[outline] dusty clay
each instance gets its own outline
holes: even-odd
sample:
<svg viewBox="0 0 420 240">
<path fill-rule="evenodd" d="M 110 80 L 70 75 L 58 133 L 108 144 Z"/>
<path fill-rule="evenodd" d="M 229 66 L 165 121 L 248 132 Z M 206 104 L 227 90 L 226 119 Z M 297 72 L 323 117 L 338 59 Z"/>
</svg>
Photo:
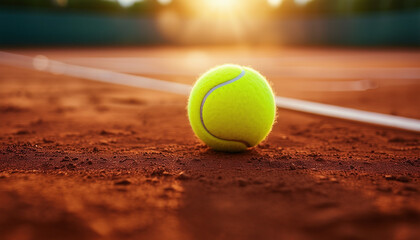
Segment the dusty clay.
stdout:
<svg viewBox="0 0 420 240">
<path fill-rule="evenodd" d="M 277 121 L 268 139 L 258 146 L 243 153 L 231 154 L 212 151 L 196 139 L 189 125 L 186 110 L 187 97 L 160 92 L 101 83 L 13 67 L 0 64 L 0 239 L 289 239 L 420 239 L 420 135 L 416 133 L 278 109 Z M 385 86 L 368 92 L 350 93 L 301 92 L 293 88 L 286 88 L 299 80 L 289 81 L 268 76 L 277 94 L 362 109 L 416 118 L 420 118 L 420 85 Z M 50 50 L 51 56 L 109 54 L 126 53 L 130 50 L 107 49 L 102 51 L 74 50 L 70 51 Z M 391 66 L 418 66 L 419 61 L 393 62 L 400 55 L 409 54 L 397 50 L 383 53 L 390 58 L 381 61 Z M 167 80 L 192 83 L 195 79 L 189 77 L 153 76 Z M 323 52 L 318 50 L 288 50 L 297 54 Z M 149 54 L 169 51 L 164 49 L 144 50 Z M 338 52 L 345 56 L 348 51 L 328 50 L 326 54 Z M 133 49 L 129 52 L 141 54 L 142 49 Z M 412 58 L 419 59 L 420 53 L 416 52 Z M 36 51 L 21 50 L 29 55 Z"/>
</svg>

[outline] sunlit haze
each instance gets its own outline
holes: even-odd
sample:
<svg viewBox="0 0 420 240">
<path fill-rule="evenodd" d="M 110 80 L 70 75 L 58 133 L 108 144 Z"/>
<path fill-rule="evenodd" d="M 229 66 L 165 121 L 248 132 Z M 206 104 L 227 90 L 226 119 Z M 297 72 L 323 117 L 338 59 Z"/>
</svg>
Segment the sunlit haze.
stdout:
<svg viewBox="0 0 420 240">
<path fill-rule="evenodd" d="M 145 0 L 117 0 L 119 4 L 123 7 L 129 7 L 133 5 L 134 3 L 143 1 Z"/>
<path fill-rule="evenodd" d="M 281 5 L 283 1 L 284 0 L 267 0 L 268 4 L 272 7 L 277 7 Z"/>
<path fill-rule="evenodd" d="M 313 0 L 295 0 L 295 3 L 298 5 L 303 6 L 301 5 L 305 5 L 309 2 Z"/>
<path fill-rule="evenodd" d="M 206 4 L 210 9 L 215 10 L 223 11 L 228 10 L 233 10 L 232 8 L 238 7 L 237 4 L 239 4 L 238 0 L 205 0 L 204 2 L 205 6 Z"/>
<path fill-rule="evenodd" d="M 171 0 L 157 0 L 159 3 L 163 5 L 167 5 L 171 3 L 173 1 Z"/>
</svg>

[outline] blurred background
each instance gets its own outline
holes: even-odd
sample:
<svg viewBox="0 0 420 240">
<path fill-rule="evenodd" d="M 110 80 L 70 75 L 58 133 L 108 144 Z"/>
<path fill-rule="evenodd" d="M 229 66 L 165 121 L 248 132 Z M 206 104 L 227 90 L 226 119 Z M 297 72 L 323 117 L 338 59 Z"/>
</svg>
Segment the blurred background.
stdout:
<svg viewBox="0 0 420 240">
<path fill-rule="evenodd" d="M 215 44 L 280 45 L 387 46 L 420 47 L 420 0 L 241 0 L 60 0 L 0 0 L 0 46 L 7 47 L 38 46 L 84 46 L 163 45 L 211 45 Z"/>
</svg>

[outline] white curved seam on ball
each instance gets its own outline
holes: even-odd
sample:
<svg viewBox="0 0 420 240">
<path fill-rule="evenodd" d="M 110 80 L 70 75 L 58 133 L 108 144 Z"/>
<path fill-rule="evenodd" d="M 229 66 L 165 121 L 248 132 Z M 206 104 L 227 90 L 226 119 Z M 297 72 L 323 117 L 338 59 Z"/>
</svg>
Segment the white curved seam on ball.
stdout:
<svg viewBox="0 0 420 240">
<path fill-rule="evenodd" d="M 215 86 L 208 91 L 204 97 L 201 103 L 200 110 L 200 118 L 202 125 L 207 132 L 212 136 L 218 139 L 228 141 L 233 141 L 240 142 L 244 144 L 248 147 L 252 146 L 251 145 L 245 141 L 240 140 L 236 140 L 224 139 L 216 136 L 211 133 L 207 128 L 204 123 L 203 116 L 203 111 L 204 105 L 209 95 L 215 91 L 217 89 L 227 85 L 236 81 L 240 79 L 245 75 L 246 71 L 245 70 L 241 70 L 243 71 L 236 77 L 228 81 L 227 81 Z"/>
</svg>

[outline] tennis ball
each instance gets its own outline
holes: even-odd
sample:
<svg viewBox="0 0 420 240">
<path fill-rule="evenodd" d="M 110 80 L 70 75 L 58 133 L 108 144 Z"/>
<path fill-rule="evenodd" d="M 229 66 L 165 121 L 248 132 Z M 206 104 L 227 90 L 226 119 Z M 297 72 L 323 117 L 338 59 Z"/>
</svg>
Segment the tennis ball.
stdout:
<svg viewBox="0 0 420 240">
<path fill-rule="evenodd" d="M 245 150 L 256 145 L 266 138 L 270 131 L 275 120 L 276 112 L 276 107 L 273 92 L 265 78 L 255 70 L 237 65 L 232 65 L 228 64 L 217 67 L 208 71 L 199 78 L 193 87 L 188 102 L 188 114 L 190 123 L 195 134 L 205 143 L 210 147 L 215 150 L 231 152 L 237 152 Z"/>
</svg>

